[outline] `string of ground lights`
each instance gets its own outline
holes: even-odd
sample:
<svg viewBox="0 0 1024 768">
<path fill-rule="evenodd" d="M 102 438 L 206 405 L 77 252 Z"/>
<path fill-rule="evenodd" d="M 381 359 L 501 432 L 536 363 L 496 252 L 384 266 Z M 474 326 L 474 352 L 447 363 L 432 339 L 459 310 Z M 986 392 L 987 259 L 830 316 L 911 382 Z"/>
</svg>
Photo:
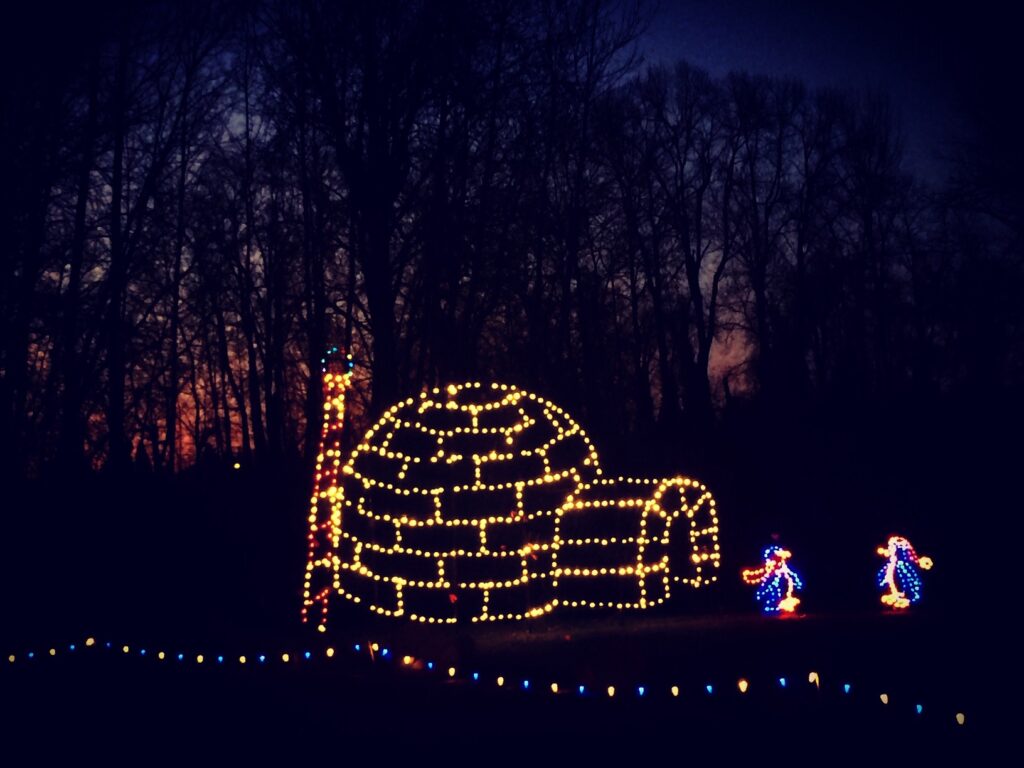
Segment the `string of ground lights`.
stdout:
<svg viewBox="0 0 1024 768">
<path fill-rule="evenodd" d="M 476 671 L 437 664 L 425 658 L 402 653 L 376 642 L 368 641 L 347 644 L 348 653 L 368 659 L 372 665 L 389 664 L 413 674 L 431 675 L 439 682 L 454 682 L 493 687 L 523 694 L 601 698 L 612 700 L 659 699 L 666 702 L 691 700 L 698 697 L 745 696 L 771 691 L 778 692 L 804 684 L 818 691 L 832 690 L 844 696 L 859 696 L 863 688 L 843 678 L 826 682 L 817 671 L 809 671 L 805 678 L 795 679 L 783 676 L 768 680 L 750 680 L 743 678 L 721 685 L 716 681 L 684 685 L 668 680 L 650 680 L 627 686 L 610 684 L 591 685 L 534 679 L 510 673 L 486 675 Z M 250 654 L 192 651 L 188 653 L 120 644 L 88 637 L 83 642 L 51 647 L 41 652 L 32 651 L 7 655 L 7 666 L 41 664 L 52 658 L 101 651 L 118 657 L 142 659 L 161 664 L 250 669 L 268 666 L 287 667 L 317 662 L 330 663 L 340 658 L 340 652 L 332 645 L 315 650 L 262 652 Z M 927 709 L 922 701 L 880 690 L 864 694 L 874 698 L 883 707 L 894 706 L 915 717 L 924 717 Z M 941 715 L 943 722 L 963 727 L 966 723 L 966 712 L 959 710 Z"/>
</svg>

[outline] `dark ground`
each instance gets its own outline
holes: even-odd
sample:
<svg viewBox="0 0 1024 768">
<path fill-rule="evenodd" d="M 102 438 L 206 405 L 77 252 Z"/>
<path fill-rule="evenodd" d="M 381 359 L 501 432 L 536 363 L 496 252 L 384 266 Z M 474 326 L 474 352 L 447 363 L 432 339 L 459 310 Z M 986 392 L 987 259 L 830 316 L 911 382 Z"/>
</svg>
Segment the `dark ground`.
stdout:
<svg viewBox="0 0 1024 768">
<path fill-rule="evenodd" d="M 111 648 L 61 647 L 53 659 L 42 646 L 33 661 L 21 656 L 2 670 L 4 752 L 37 764 L 51 757 L 102 758 L 104 762 L 142 764 L 163 758 L 196 760 L 289 757 L 288 764 L 317 754 L 333 766 L 356 754 L 385 760 L 406 754 L 447 754 L 447 762 L 485 762 L 553 756 L 603 760 L 627 752 L 642 760 L 663 756 L 678 765 L 694 754 L 723 760 L 787 754 L 786 762 L 833 764 L 882 755 L 966 757 L 988 742 L 989 718 L 964 667 L 946 660 L 963 656 L 962 640 L 940 616 L 816 616 L 776 621 L 746 616 L 723 616 L 710 619 L 654 618 L 627 626 L 607 617 L 523 631 L 454 636 L 395 628 L 371 660 L 366 641 L 331 635 L 338 650 L 330 660 L 313 636 L 284 646 L 258 643 L 167 646 L 172 656 L 160 662 L 154 657 L 160 645 L 132 645 L 125 655 L 117 638 Z M 809 670 L 820 674 L 820 688 L 807 682 Z M 447 664 L 456 664 L 458 679 L 447 680 Z M 289 663 L 279 661 L 282 646 L 292 651 Z M 968 715 L 965 727 L 955 725 L 958 710 Z M 740 676 L 750 682 L 745 695 L 737 690 Z M 412 667 L 402 664 L 406 652 L 417 657 Z M 615 699 L 607 699 L 606 685 L 616 685 Z M 248 655 L 244 667 L 236 661 L 240 650 Z M 203 664 L 194 663 L 197 650 L 205 651 Z M 269 655 L 265 665 L 255 661 L 261 651 Z M 550 692 L 551 681 L 561 684 L 557 696 Z M 226 654 L 224 665 L 215 664 L 216 653 Z M 636 684 L 646 685 L 641 699 Z"/>
<path fill-rule="evenodd" d="M 977 752 L 1014 733 L 1002 726 L 1013 716 L 1016 672 L 1006 609 L 996 608 L 1000 569 L 1013 565 L 1012 530 L 997 517 L 1014 506 L 1007 488 L 1017 454 L 999 451 L 999 425 L 970 418 L 924 419 L 892 428 L 891 414 L 879 414 L 889 437 L 872 441 L 870 422 L 853 436 L 770 429 L 695 466 L 681 456 L 677 465 L 707 482 L 719 499 L 723 545 L 721 580 L 713 589 L 675 597 L 669 605 L 645 615 L 563 614 L 529 625 L 456 633 L 335 610 L 326 637 L 298 624 L 307 480 L 305 468 L 200 468 L 172 481 L 141 474 L 116 482 L 94 474 L 75 480 L 53 477 L 9 487 L 10 506 L 0 538 L 0 662 L 0 765 L 41 764 L 45 755 L 133 765 L 183 758 L 205 764 L 216 755 L 268 762 L 283 750 L 289 765 L 315 752 L 334 765 L 352 755 L 442 751 L 448 762 L 535 761 L 548 754 L 603 761 L 626 751 L 683 765 L 687 755 L 764 756 L 776 763 L 888 763 L 895 753 L 982 765 Z M 759 617 L 737 572 L 753 564 L 772 533 L 780 534 L 805 582 L 802 619 Z M 886 615 L 877 602 L 875 547 L 897 530 L 937 563 L 925 576 L 924 601 L 909 615 Z M 350 646 L 373 639 L 392 648 L 391 658 L 373 662 Z M 154 660 L 156 650 L 206 655 L 204 665 Z M 404 653 L 436 661 L 434 673 L 400 667 Z M 620 459 L 597 437 L 606 466 Z M 446 665 L 455 663 L 461 680 L 444 680 Z M 638 463 L 653 474 L 663 469 L 646 457 Z M 821 690 L 806 682 L 810 670 L 820 673 Z M 613 701 L 600 693 L 609 683 L 619 688 Z M 86 651 L 80 643 L 91 634 L 101 643 Z M 736 689 L 741 676 L 751 683 L 745 696 Z M 329 662 L 322 653 L 328 644 L 339 650 Z M 509 680 L 504 691 L 493 683 L 499 673 Z M 261 667 L 251 662 L 261 652 L 271 658 Z M 272 661 L 287 649 L 294 662 Z M 966 726 L 955 725 L 957 711 L 967 714 Z"/>
</svg>

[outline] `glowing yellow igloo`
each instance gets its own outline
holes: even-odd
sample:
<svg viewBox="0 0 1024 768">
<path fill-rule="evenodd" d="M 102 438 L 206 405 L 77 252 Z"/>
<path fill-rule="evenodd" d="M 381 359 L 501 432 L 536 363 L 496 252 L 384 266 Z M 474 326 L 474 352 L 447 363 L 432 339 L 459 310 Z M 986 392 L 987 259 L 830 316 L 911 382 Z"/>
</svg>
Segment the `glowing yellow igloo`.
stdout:
<svg viewBox="0 0 1024 768">
<path fill-rule="evenodd" d="M 310 555 L 306 570 L 304 619 L 319 604 L 322 629 L 331 597 L 336 594 L 379 614 L 433 623 L 476 622 L 537 617 L 560 607 L 642 609 L 667 601 L 675 584 L 697 587 L 715 581 L 719 562 L 718 521 L 713 498 L 704 485 L 680 476 L 661 479 L 605 478 L 595 449 L 583 429 L 560 407 L 534 394 L 509 385 L 469 383 L 430 390 L 391 407 L 370 430 L 342 467 L 338 440 L 330 441 L 332 418 L 340 428 L 344 404 L 342 376 L 325 375 L 325 447 L 320 453 L 310 520 Z"/>
</svg>

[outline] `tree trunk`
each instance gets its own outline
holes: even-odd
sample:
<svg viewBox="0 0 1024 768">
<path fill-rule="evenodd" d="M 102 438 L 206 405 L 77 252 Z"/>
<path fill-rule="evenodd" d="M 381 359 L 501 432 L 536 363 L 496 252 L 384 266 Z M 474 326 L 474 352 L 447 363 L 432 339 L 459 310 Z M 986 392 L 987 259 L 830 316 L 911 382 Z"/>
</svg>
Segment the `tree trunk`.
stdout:
<svg viewBox="0 0 1024 768">
<path fill-rule="evenodd" d="M 57 461 L 59 466 L 68 469 L 84 469 L 81 371 L 77 371 L 82 271 L 87 234 L 86 217 L 91 188 L 91 177 L 95 156 L 95 141 L 98 107 L 99 65 L 98 52 L 93 58 L 90 68 L 88 107 L 79 160 L 73 232 L 69 253 L 68 286 L 63 297 L 59 368 L 59 380 L 62 385 L 60 410 L 61 414 Z"/>
<path fill-rule="evenodd" d="M 108 466 L 113 473 L 122 474 L 127 470 L 129 459 L 129 447 L 125 432 L 125 364 L 123 332 L 123 317 L 127 278 L 127 252 L 123 218 L 125 126 L 126 111 L 127 43 L 121 36 L 115 74 L 113 114 L 113 165 L 111 177 L 111 193 L 109 237 L 110 241 L 110 264 L 107 282 L 109 290 L 106 325 L 108 405 L 107 412 L 108 442 Z"/>
</svg>

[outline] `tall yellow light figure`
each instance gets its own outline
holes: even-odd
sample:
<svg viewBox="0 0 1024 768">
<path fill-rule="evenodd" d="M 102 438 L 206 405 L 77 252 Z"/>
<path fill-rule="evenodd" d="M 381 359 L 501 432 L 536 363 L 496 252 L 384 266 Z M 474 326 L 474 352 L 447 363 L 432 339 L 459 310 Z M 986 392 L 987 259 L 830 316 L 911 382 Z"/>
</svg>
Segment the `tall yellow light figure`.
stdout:
<svg viewBox="0 0 1024 768">
<path fill-rule="evenodd" d="M 338 481 L 342 455 L 341 444 L 345 415 L 345 396 L 352 379 L 353 367 L 352 355 L 341 355 L 337 347 L 333 347 L 322 360 L 323 420 L 308 519 L 308 554 L 303 589 L 302 621 L 308 623 L 310 609 L 319 606 L 318 628 L 324 632 L 330 596 L 340 588 L 337 578 L 338 571 L 335 554 L 339 543 L 338 533 L 341 528 L 342 498 Z"/>
</svg>

